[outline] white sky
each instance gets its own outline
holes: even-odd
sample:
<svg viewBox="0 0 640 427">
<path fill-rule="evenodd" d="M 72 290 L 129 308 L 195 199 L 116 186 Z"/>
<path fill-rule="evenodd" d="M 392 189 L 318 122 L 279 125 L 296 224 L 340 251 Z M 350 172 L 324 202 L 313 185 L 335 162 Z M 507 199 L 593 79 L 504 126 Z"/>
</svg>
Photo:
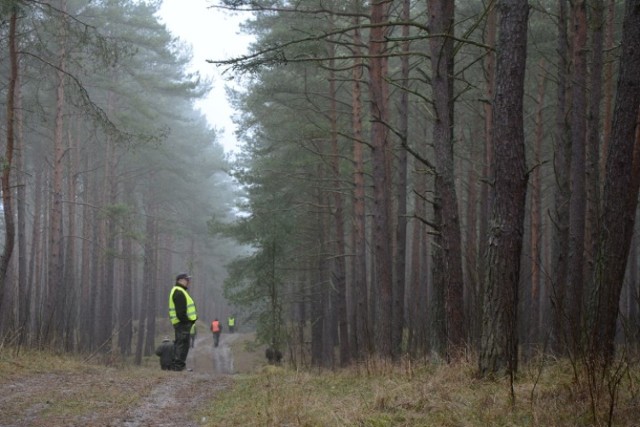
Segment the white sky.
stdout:
<svg viewBox="0 0 640 427">
<path fill-rule="evenodd" d="M 192 45 L 193 51 L 192 66 L 194 70 L 199 70 L 201 75 L 210 77 L 213 82 L 213 88 L 207 97 L 196 104 L 206 116 L 210 124 L 219 131 L 220 141 L 226 152 L 230 153 L 237 150 L 237 146 L 234 133 L 235 129 L 232 119 L 234 112 L 226 100 L 225 87 L 234 83 L 225 80 L 221 75 L 222 69 L 206 62 L 207 58 L 211 60 L 226 59 L 238 56 L 246 52 L 247 47 L 253 38 L 244 34 L 240 34 L 240 23 L 251 17 L 243 14 L 233 14 L 210 6 L 218 3 L 211 0 L 164 0 L 159 13 L 159 18 L 175 36 Z"/>
</svg>

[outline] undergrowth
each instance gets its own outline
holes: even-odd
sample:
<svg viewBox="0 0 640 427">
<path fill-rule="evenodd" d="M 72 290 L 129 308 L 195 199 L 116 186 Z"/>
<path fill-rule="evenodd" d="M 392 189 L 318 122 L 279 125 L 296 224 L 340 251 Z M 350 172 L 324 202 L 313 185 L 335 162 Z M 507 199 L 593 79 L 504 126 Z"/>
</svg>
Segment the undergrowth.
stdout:
<svg viewBox="0 0 640 427">
<path fill-rule="evenodd" d="M 205 403 L 193 416 L 200 426 L 368 426 L 372 427 L 469 426 L 638 426 L 640 410 L 640 366 L 628 363 L 623 375 L 615 378 L 615 393 L 604 392 L 595 400 L 585 374 L 567 360 L 543 360 L 521 366 L 514 384 L 514 401 L 508 379 L 488 380 L 478 378 L 476 365 L 468 361 L 449 364 L 403 361 L 398 363 L 370 360 L 345 369 L 337 370 L 295 370 L 285 367 L 265 366 L 249 374 L 233 375 L 233 385 L 216 395 L 213 401 Z M 6 348 L 0 348 L 0 377 L 5 384 L 16 384 L 4 392 L 19 392 L 21 385 L 48 372 L 56 396 L 51 397 L 52 389 L 42 384 L 33 388 L 31 395 L 26 395 L 24 404 L 1 412 L 23 411 L 38 405 L 49 405 L 45 413 L 50 417 L 82 416 L 101 411 L 104 405 L 127 408 L 165 377 L 152 362 L 153 368 L 128 365 L 116 369 L 84 360 L 54 353 L 23 350 L 18 354 Z M 87 385 L 87 377 L 95 377 L 97 385 Z"/>
<path fill-rule="evenodd" d="M 549 426 L 637 426 L 640 409 L 638 395 L 640 369 L 634 366 L 620 383 L 613 422 L 608 424 L 608 406 L 605 402 L 598 408 L 594 419 L 589 391 L 576 379 L 570 363 L 562 360 L 528 365 L 522 369 L 514 385 L 515 401 L 511 400 L 511 390 L 508 380 L 486 380 L 477 378 L 475 365 L 463 362 L 449 365 L 405 362 L 394 364 L 372 361 L 339 371 L 304 372 L 269 366 L 254 374 L 237 378 L 234 388 L 220 397 L 200 415 L 211 421 L 208 426 L 413 426 Z"/>
</svg>

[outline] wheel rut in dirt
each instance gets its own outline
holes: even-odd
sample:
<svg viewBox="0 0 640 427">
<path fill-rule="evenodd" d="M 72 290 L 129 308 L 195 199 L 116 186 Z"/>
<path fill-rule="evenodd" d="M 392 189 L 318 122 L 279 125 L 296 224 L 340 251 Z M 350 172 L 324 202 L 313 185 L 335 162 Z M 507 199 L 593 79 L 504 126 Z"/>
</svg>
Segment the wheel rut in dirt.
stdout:
<svg viewBox="0 0 640 427">
<path fill-rule="evenodd" d="M 187 361 L 187 370 L 182 372 L 170 372 L 167 380 L 157 385 L 137 406 L 129 411 L 121 422 L 113 425 L 115 427 L 171 426 L 179 424 L 190 426 L 195 426 L 199 424 L 189 423 L 194 413 L 201 407 L 209 404 L 215 399 L 215 395 L 231 385 L 232 379 L 228 376 L 235 373 L 233 355 L 230 344 L 236 341 L 240 336 L 235 334 L 226 334 L 220 337 L 219 347 L 214 347 L 212 338 L 197 337 L 194 346 L 190 349 Z"/>
<path fill-rule="evenodd" d="M 233 386 L 233 374 L 251 372 L 264 363 L 261 354 L 247 351 L 243 344 L 254 339 L 252 334 L 235 333 L 222 335 L 219 346 L 214 349 L 211 334 L 199 336 L 187 359 L 188 371 L 177 372 L 161 371 L 156 356 L 153 364 L 158 368 L 124 366 L 120 367 L 91 364 L 82 365 L 67 369 L 33 370 L 0 378 L 0 427 L 19 427 L 98 426 L 102 427 L 195 426 L 210 424 L 210 420 L 200 419 L 198 413 L 204 412 L 215 403 L 216 396 Z"/>
</svg>

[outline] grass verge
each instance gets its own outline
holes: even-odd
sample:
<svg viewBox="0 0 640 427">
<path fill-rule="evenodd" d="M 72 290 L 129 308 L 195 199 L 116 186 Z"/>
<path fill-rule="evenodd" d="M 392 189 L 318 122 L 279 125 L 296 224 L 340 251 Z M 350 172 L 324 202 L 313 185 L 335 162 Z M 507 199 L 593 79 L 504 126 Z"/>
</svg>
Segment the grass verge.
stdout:
<svg viewBox="0 0 640 427">
<path fill-rule="evenodd" d="M 513 400 L 508 380 L 489 381 L 477 379 L 475 365 L 468 363 L 448 365 L 400 363 L 395 365 L 372 361 L 349 369 L 332 372 L 299 372 L 269 366 L 254 374 L 237 377 L 233 389 L 220 396 L 211 407 L 202 411 L 202 416 L 211 421 L 209 426 L 367 426 L 375 427 L 425 426 L 585 426 L 608 425 L 609 398 L 604 394 L 594 407 L 591 393 L 575 376 L 570 362 L 562 361 L 530 366 L 522 370 L 514 386 Z M 638 390 L 639 369 L 634 367 L 620 384 L 612 426 L 638 426 L 639 401 Z"/>
</svg>

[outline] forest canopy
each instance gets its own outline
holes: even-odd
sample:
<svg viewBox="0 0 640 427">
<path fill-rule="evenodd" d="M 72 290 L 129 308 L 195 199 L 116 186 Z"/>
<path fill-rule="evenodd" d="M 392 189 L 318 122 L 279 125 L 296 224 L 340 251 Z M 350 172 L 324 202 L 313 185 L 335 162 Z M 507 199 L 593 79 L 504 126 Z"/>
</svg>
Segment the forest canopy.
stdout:
<svg viewBox="0 0 640 427">
<path fill-rule="evenodd" d="M 634 237 L 638 179 L 635 151 L 638 146 L 639 9 L 636 1 L 604 0 L 392 1 L 251 1 L 220 1 L 220 8 L 247 13 L 251 18 L 243 26 L 256 40 L 246 55 L 210 62 L 239 74 L 246 89 L 233 95 L 243 146 L 234 174 L 247 191 L 245 211 L 251 214 L 226 231 L 257 248 L 253 256 L 232 262 L 224 290 L 228 299 L 245 307 L 257 321 L 261 339 L 289 349 L 296 362 L 327 367 L 342 366 L 371 357 L 427 357 L 448 361 L 477 354 L 480 375 L 517 372 L 519 362 L 543 353 L 584 358 L 608 367 L 619 347 L 637 346 L 639 316 L 637 243 Z"/>
</svg>

